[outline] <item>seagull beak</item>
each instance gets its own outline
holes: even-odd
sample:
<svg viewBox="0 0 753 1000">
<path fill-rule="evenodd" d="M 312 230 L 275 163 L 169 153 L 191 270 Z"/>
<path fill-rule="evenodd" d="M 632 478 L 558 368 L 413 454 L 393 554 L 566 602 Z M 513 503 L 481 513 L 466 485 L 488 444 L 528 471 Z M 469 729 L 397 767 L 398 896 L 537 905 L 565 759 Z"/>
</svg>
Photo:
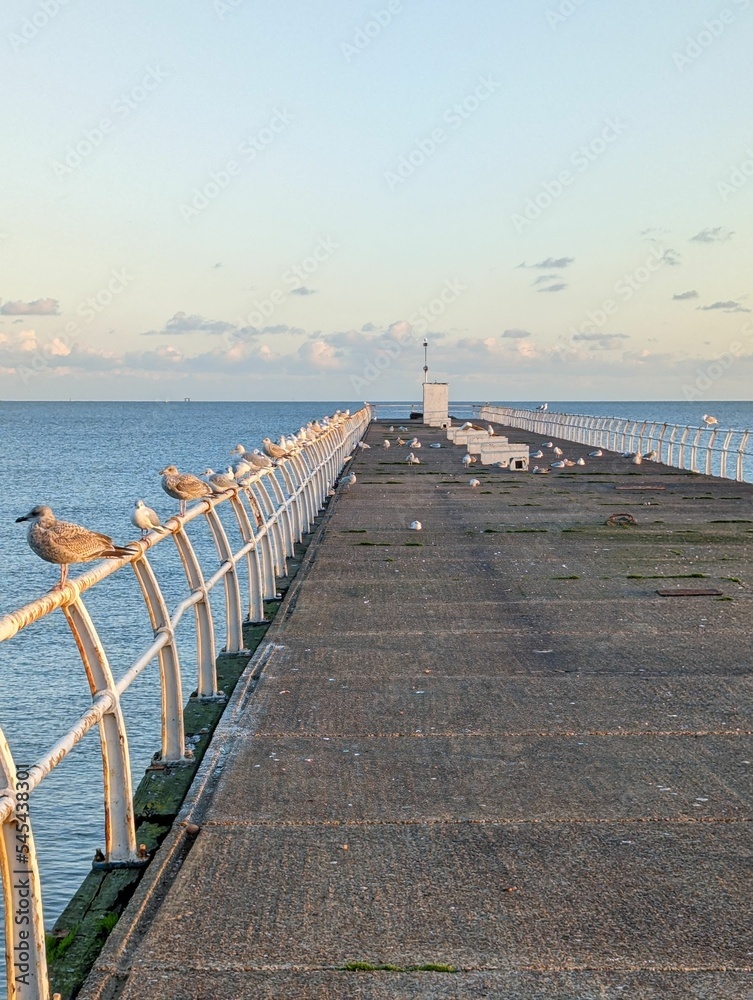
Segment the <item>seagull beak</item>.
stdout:
<svg viewBox="0 0 753 1000">
<path fill-rule="evenodd" d="M 17 518 L 15 523 L 20 523 L 28 520 L 28 515 L 27 515 Z"/>
</svg>

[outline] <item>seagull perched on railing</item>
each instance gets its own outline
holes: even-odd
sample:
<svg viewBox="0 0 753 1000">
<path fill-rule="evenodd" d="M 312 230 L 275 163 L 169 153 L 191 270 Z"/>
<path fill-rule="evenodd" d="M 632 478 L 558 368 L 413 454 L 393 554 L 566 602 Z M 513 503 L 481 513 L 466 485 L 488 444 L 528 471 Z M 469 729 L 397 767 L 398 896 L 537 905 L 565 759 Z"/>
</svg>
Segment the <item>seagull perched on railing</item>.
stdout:
<svg viewBox="0 0 753 1000">
<path fill-rule="evenodd" d="M 718 424 L 718 420 L 716 417 L 706 414 L 704 414 L 702 418 L 704 422 L 707 426 L 712 426 Z"/>
<path fill-rule="evenodd" d="M 133 525 L 141 530 L 142 538 L 152 530 L 163 532 L 167 530 L 161 524 L 159 517 L 155 511 L 144 504 L 143 500 L 140 499 L 135 502 L 130 518 Z"/>
<path fill-rule="evenodd" d="M 265 454 L 272 459 L 278 460 L 288 457 L 289 451 L 285 448 L 272 442 L 270 438 L 265 438 L 262 443 L 263 449 Z"/>
<path fill-rule="evenodd" d="M 45 561 L 61 566 L 60 579 L 55 588 L 60 588 L 65 584 L 70 564 L 92 561 L 99 558 L 120 558 L 134 554 L 137 550 L 116 545 L 111 537 L 71 522 L 57 520 L 49 506 L 41 505 L 34 507 L 25 515 L 16 519 L 16 523 L 27 521 L 31 522 L 27 532 L 28 543 L 33 552 Z"/>
<path fill-rule="evenodd" d="M 548 409 L 548 403 L 543 403 L 537 407 L 537 411 L 542 412 L 546 412 Z"/>
<path fill-rule="evenodd" d="M 188 500 L 199 499 L 212 495 L 212 489 L 197 476 L 190 474 L 181 474 L 175 465 L 169 465 L 161 471 L 163 490 L 170 496 L 179 500 L 181 517 L 186 514 L 186 504 Z"/>
<path fill-rule="evenodd" d="M 239 484 L 236 480 L 232 468 L 227 474 L 216 472 L 212 468 L 207 468 L 203 474 L 206 482 L 214 494 L 219 494 L 239 489 Z"/>
</svg>

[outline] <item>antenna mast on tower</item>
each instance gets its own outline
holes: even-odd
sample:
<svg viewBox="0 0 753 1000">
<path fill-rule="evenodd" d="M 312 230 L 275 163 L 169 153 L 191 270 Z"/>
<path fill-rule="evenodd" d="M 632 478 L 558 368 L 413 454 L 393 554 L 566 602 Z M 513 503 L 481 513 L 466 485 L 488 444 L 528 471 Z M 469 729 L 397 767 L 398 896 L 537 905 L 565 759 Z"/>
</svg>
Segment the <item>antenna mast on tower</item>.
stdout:
<svg viewBox="0 0 753 1000">
<path fill-rule="evenodd" d="M 424 373 L 424 377 L 423 381 L 425 385 L 428 381 L 428 339 L 424 338 L 423 344 L 424 350 L 424 365 L 423 369 Z"/>
</svg>

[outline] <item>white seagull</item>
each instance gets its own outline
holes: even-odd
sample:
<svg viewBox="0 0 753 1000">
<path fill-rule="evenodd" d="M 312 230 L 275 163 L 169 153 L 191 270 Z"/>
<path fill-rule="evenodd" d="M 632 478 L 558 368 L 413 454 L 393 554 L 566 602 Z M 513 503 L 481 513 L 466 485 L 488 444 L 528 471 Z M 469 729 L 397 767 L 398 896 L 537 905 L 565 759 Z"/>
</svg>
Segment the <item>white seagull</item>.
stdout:
<svg viewBox="0 0 753 1000">
<path fill-rule="evenodd" d="M 481 482 L 477 479 L 476 478 L 472 478 L 469 482 L 470 488 L 474 489 L 480 486 Z"/>
<path fill-rule="evenodd" d="M 422 530 L 422 525 L 420 521 L 416 520 L 415 520 L 411 522 L 410 526 L 409 526 L 411 530 Z"/>
<path fill-rule="evenodd" d="M 704 414 L 702 418 L 704 422 L 707 426 L 712 426 L 718 424 L 718 420 L 716 417 L 706 414 Z"/>
<path fill-rule="evenodd" d="M 146 536 L 151 530 L 156 530 L 164 533 L 167 529 L 162 526 L 159 517 L 155 511 L 144 504 L 143 500 L 139 499 L 135 503 L 130 516 L 131 523 L 141 531 L 142 538 Z"/>
</svg>

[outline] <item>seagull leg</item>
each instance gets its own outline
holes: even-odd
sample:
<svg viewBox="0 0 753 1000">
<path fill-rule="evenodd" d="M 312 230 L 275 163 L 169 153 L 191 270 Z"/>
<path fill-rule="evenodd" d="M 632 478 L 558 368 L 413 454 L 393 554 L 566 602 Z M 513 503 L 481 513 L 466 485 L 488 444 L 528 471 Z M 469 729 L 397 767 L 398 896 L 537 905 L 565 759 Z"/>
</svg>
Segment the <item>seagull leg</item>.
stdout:
<svg viewBox="0 0 753 1000">
<path fill-rule="evenodd" d="M 68 564 L 62 564 L 61 567 L 59 586 L 62 589 L 66 582 L 68 573 Z"/>
<path fill-rule="evenodd" d="M 179 510 L 180 516 L 185 516 L 186 512 L 186 501 L 184 500 L 180 500 L 179 503 Z"/>
</svg>

